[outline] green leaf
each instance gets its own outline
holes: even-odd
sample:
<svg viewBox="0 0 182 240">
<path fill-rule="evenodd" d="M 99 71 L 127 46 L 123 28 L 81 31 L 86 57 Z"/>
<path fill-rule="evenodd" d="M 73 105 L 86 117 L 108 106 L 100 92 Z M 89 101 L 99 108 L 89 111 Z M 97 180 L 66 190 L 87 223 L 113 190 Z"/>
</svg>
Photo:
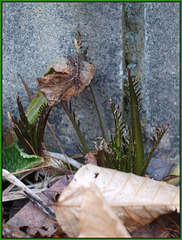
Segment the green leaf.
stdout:
<svg viewBox="0 0 182 240">
<path fill-rule="evenodd" d="M 25 113 L 27 119 L 30 124 L 34 123 L 35 119 L 36 120 L 40 113 L 40 109 L 41 110 L 43 106 L 47 105 L 47 100 L 44 96 L 40 91 L 38 91 L 36 97 L 34 97 L 34 98 L 28 107 Z M 18 139 L 16 134 L 12 131 L 13 137 L 14 144 L 15 143 L 17 143 Z M 7 136 L 7 138 L 10 138 L 10 132 Z M 5 146 L 5 144 L 2 145 Z"/>
<path fill-rule="evenodd" d="M 47 100 L 44 96 L 39 90 L 37 93 L 37 95 L 32 101 L 26 111 L 26 116 L 30 124 L 32 124 L 36 119 L 39 115 L 40 108 L 44 105 L 47 104 Z"/>
<path fill-rule="evenodd" d="M 33 166 L 39 163 L 44 162 L 43 158 L 38 156 L 33 155 L 29 155 L 21 151 L 15 143 L 14 142 L 11 146 L 4 148 L 3 149 L 3 168 L 9 171 L 10 172 L 16 172 L 31 168 Z M 20 172 L 19 174 L 16 175 L 20 175 Z"/>
</svg>

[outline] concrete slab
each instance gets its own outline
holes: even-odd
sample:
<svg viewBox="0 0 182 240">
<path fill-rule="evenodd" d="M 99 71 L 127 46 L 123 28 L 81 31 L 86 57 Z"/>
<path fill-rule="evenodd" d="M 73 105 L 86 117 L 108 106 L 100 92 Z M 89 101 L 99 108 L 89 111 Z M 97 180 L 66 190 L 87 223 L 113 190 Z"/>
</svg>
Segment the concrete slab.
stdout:
<svg viewBox="0 0 182 240">
<path fill-rule="evenodd" d="M 169 123 L 170 127 L 158 148 L 156 153 L 156 157 L 162 156 L 163 159 L 175 158 L 179 153 L 180 140 L 179 136 L 180 116 L 180 53 L 180 3 L 170 2 L 163 2 L 159 3 L 145 3 L 145 60 L 146 64 L 145 81 L 144 89 L 145 93 L 146 128 L 149 133 L 156 124 L 162 124 Z"/>
<path fill-rule="evenodd" d="M 161 142 L 155 154 L 155 158 L 161 158 L 166 161 L 172 162 L 172 158 L 176 160 L 177 155 L 179 160 L 179 133 L 180 115 L 179 117 L 180 98 L 179 94 L 180 88 L 180 22 L 180 3 L 168 2 L 148 2 L 144 3 L 139 2 L 135 3 L 124 3 L 125 21 L 125 57 L 126 67 L 132 67 L 133 71 L 142 88 L 142 113 L 141 111 L 143 129 L 148 137 L 149 135 L 155 132 L 155 127 L 159 124 L 169 123 L 170 127 Z"/>
<path fill-rule="evenodd" d="M 47 64 L 53 59 L 60 56 L 69 54 L 76 55 L 76 51 L 74 45 L 74 38 L 77 36 L 76 29 L 79 29 L 85 40 L 87 40 L 93 57 L 93 64 L 97 69 L 94 80 L 97 80 L 97 88 L 104 107 L 108 124 L 112 129 L 111 118 L 111 113 L 109 103 L 109 99 L 111 98 L 118 103 L 121 102 L 121 98 L 123 66 L 123 26 L 122 3 L 84 3 L 62 2 L 58 3 L 52 2 L 4 2 L 3 5 L 3 120 L 4 127 L 8 125 L 6 112 L 8 111 L 13 115 L 18 115 L 16 103 L 16 94 L 19 94 L 25 110 L 29 103 L 23 85 L 17 75 L 19 73 L 35 95 L 37 88 L 36 77 L 42 77 L 45 72 Z M 72 102 L 78 116 L 81 122 L 82 129 L 85 133 L 85 138 L 92 147 L 95 146 L 91 142 L 96 137 L 101 136 L 99 123 L 89 87 L 88 87 L 80 96 L 73 97 Z M 70 154 L 78 152 L 74 144 L 78 144 L 79 142 L 70 122 L 60 106 L 56 106 L 53 110 L 50 116 L 50 122 L 66 152 Z M 54 139 L 49 137 L 46 141 L 49 146 L 53 150 L 60 151 Z"/>
</svg>

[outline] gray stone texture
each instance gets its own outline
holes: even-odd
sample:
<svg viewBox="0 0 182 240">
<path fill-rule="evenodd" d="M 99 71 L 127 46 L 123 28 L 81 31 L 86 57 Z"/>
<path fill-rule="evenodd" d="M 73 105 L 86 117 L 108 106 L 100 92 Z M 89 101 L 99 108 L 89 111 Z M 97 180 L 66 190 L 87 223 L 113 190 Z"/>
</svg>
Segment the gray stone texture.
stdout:
<svg viewBox="0 0 182 240">
<path fill-rule="evenodd" d="M 170 127 L 162 140 L 156 153 L 156 156 L 162 156 L 163 159 L 175 158 L 179 153 L 180 140 L 179 136 L 180 118 L 180 40 L 180 3 L 168 2 L 163 2 L 159 3 L 145 3 L 145 59 L 146 63 L 145 82 L 144 88 L 145 92 L 145 96 L 146 124 L 146 128 L 148 132 L 157 124 L 162 124 L 169 123 Z"/>
<path fill-rule="evenodd" d="M 76 51 L 74 45 L 74 39 L 77 35 L 76 29 L 79 29 L 85 40 L 87 40 L 90 48 L 90 56 L 93 57 L 93 64 L 96 69 L 94 80 L 98 82 L 96 86 L 104 107 L 107 121 L 111 128 L 111 113 L 109 103 L 110 98 L 118 103 L 121 101 L 122 77 L 123 48 L 122 35 L 123 28 L 122 19 L 122 3 L 49 3 L 45 2 L 23 3 L 10 3 L 3 3 L 3 99 L 4 127 L 8 123 L 6 112 L 8 111 L 13 115 L 17 115 L 16 94 L 19 94 L 25 109 L 29 103 L 23 85 L 17 75 L 19 73 L 32 91 L 36 95 L 37 87 L 36 77 L 42 77 L 45 72 L 48 63 L 53 59 L 61 55 L 76 55 Z M 92 147 L 94 147 L 93 141 L 95 137 L 102 136 L 97 115 L 90 90 L 88 86 L 83 93 L 78 96 L 72 98 L 72 104 L 81 122 L 82 129 L 85 133 L 85 138 Z M 69 155 L 78 152 L 74 144 L 78 144 L 78 139 L 70 122 L 60 106 L 53 107 L 53 109 L 49 119 L 63 147 Z M 48 145 L 55 151 L 60 151 L 55 140 L 49 131 L 46 140 Z"/>
<path fill-rule="evenodd" d="M 110 97 L 117 103 L 122 103 L 123 81 L 126 77 L 125 67 L 131 67 L 142 87 L 143 108 L 142 113 L 142 124 L 146 134 L 153 133 L 157 124 L 169 123 L 170 127 L 156 152 L 155 157 L 168 161 L 179 156 L 179 86 L 180 82 L 179 69 L 180 64 L 179 57 L 180 3 L 170 2 L 138 3 L 104 2 L 106 3 L 89 2 L 85 3 L 77 2 L 64 3 L 46 2 L 3 2 L 3 9 L 3 126 L 8 127 L 7 110 L 13 115 L 18 115 L 16 101 L 16 94 L 19 94 L 25 109 L 29 104 L 26 93 L 17 73 L 21 75 L 34 94 L 36 94 L 37 88 L 36 77 L 42 77 L 45 72 L 47 65 L 52 59 L 62 55 L 76 55 L 74 40 L 77 34 L 76 29 L 80 31 L 90 47 L 90 53 L 93 57 L 93 64 L 96 68 L 96 73 L 94 78 L 97 82 L 96 86 L 103 105 L 107 122 L 111 131 L 113 130 L 113 123 L 109 103 Z M 81 122 L 81 127 L 85 134 L 85 138 L 92 148 L 94 147 L 93 141 L 95 137 L 102 136 L 95 108 L 89 86 L 80 95 L 72 98 L 72 103 Z M 68 155 L 79 153 L 74 144 L 80 144 L 69 120 L 59 105 L 54 107 L 49 119 L 63 148 Z M 45 141 L 49 149 L 53 151 L 60 151 L 55 140 L 47 128 Z"/>
<path fill-rule="evenodd" d="M 142 123 L 146 137 L 155 132 L 155 127 L 162 124 L 169 123 L 170 127 L 166 134 L 164 136 L 155 154 L 155 156 L 167 161 L 171 162 L 179 160 L 179 148 L 180 144 L 179 135 L 180 114 L 179 110 L 180 102 L 180 48 L 180 4 L 171 2 L 164 3 L 164 2 L 159 3 L 125 3 L 124 9 L 125 15 L 125 57 L 126 67 L 132 67 L 133 72 L 142 88 L 142 110 L 141 114 L 142 118 Z"/>
<path fill-rule="evenodd" d="M 154 157 L 155 158 L 152 158 L 150 162 L 146 171 L 146 174 L 151 176 L 152 177 L 157 180 L 161 180 L 163 178 L 170 172 L 172 167 L 171 165 L 172 164 L 165 161 Z"/>
</svg>

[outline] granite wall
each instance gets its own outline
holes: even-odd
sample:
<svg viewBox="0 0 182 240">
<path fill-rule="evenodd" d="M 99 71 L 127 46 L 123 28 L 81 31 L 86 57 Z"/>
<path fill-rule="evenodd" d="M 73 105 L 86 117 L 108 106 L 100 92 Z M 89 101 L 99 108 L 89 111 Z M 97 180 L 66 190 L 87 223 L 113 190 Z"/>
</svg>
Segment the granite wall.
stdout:
<svg viewBox="0 0 182 240">
<path fill-rule="evenodd" d="M 125 3 L 124 7 L 125 17 L 125 57 L 126 67 L 132 67 L 134 73 L 141 84 L 142 90 L 142 121 L 146 136 L 150 136 L 150 133 L 155 133 L 155 127 L 162 124 L 169 123 L 170 125 L 169 129 L 163 138 L 155 154 L 156 157 L 159 157 L 170 162 L 179 161 L 180 131 L 180 48 L 180 4 L 171 2 L 157 2 L 153 3 Z"/>
<path fill-rule="evenodd" d="M 169 131 L 165 135 L 157 151 L 157 156 L 163 154 L 164 159 L 174 158 L 179 155 L 180 137 L 179 133 L 180 129 L 180 3 L 168 2 L 164 3 L 151 3 L 145 4 L 145 56 L 144 54 L 146 70 L 145 71 L 145 79 L 146 79 L 144 87 L 145 95 L 145 105 L 147 121 L 147 130 L 150 131 L 153 126 L 157 124 L 169 123 L 170 125 Z"/>
<path fill-rule="evenodd" d="M 162 141 L 156 155 L 168 161 L 179 156 L 179 85 L 180 81 L 179 72 L 179 36 L 180 4 L 171 2 L 161 3 L 150 3 L 94 2 L 58 2 L 2 2 L 3 20 L 3 127 L 8 127 L 7 110 L 13 115 L 18 115 L 16 101 L 16 94 L 20 94 L 25 110 L 29 103 L 23 85 L 17 75 L 19 73 L 32 91 L 36 95 L 37 87 L 36 77 L 42 77 L 45 72 L 47 64 L 53 59 L 61 55 L 76 55 L 74 40 L 77 34 L 76 29 L 80 31 L 84 39 L 88 41 L 91 56 L 93 56 L 93 64 L 96 68 L 96 73 L 93 81 L 96 81 L 96 87 L 104 108 L 106 120 L 111 131 L 113 130 L 113 123 L 109 103 L 109 98 L 122 105 L 123 84 L 126 77 L 125 67 L 132 67 L 134 72 L 142 86 L 143 107 L 142 116 L 143 127 L 146 133 L 153 132 L 155 124 L 170 123 L 170 128 Z M 102 135 L 100 130 L 99 123 L 89 86 L 80 95 L 72 98 L 72 104 L 81 122 L 81 127 L 90 146 L 95 146 L 92 142 L 95 138 Z M 49 120 L 66 153 L 70 155 L 78 153 L 76 146 L 80 144 L 69 120 L 59 104 L 53 109 Z M 47 128 L 45 141 L 51 151 L 61 151 Z"/>
</svg>

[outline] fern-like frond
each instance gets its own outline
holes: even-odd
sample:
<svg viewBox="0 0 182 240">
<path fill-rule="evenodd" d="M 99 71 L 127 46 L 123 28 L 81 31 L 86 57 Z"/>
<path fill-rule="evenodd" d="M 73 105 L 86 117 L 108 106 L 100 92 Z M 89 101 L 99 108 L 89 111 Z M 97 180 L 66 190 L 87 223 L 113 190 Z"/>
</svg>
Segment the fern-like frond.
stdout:
<svg viewBox="0 0 182 240">
<path fill-rule="evenodd" d="M 34 123 L 30 124 L 23 110 L 23 107 L 19 98 L 19 96 L 17 96 L 17 101 L 20 117 L 19 121 L 16 117 L 11 118 L 14 124 L 13 129 L 17 136 L 21 145 L 26 153 L 31 154 L 35 154 L 41 156 L 42 156 L 42 152 L 43 150 L 42 146 L 44 133 L 46 124 L 47 122 L 48 116 L 52 108 L 52 107 L 49 108 L 47 112 L 46 113 L 46 108 L 47 104 L 42 105 L 39 110 L 38 113 L 38 117 Z"/>
<path fill-rule="evenodd" d="M 135 157 L 134 163 L 135 161 L 134 172 L 135 174 L 140 175 L 143 167 L 144 157 L 144 153 L 143 140 L 141 127 L 140 116 L 140 108 L 139 104 L 141 100 L 140 101 L 141 90 L 138 86 L 138 82 L 136 81 L 135 76 L 131 76 L 131 69 L 128 69 L 128 95 L 130 106 L 131 126 L 133 143 L 134 145 L 134 159 Z"/>
<path fill-rule="evenodd" d="M 143 176 L 145 174 L 145 170 L 146 171 L 151 159 L 153 156 L 161 140 L 168 129 L 169 128 L 169 124 L 168 123 L 165 125 L 161 125 L 156 127 L 156 135 L 154 135 L 148 139 L 151 141 L 152 145 L 152 147 L 145 161 L 142 173 Z"/>
<path fill-rule="evenodd" d="M 115 103 L 110 100 L 111 109 L 114 117 L 115 129 L 115 133 L 111 135 L 111 139 L 108 145 L 109 153 L 109 158 L 112 163 L 112 167 L 121 171 L 130 172 L 132 171 L 133 167 L 133 149 L 132 145 L 133 143 L 130 129 L 128 127 L 123 121 L 122 123 L 122 113 L 118 104 L 116 107 Z"/>
</svg>

